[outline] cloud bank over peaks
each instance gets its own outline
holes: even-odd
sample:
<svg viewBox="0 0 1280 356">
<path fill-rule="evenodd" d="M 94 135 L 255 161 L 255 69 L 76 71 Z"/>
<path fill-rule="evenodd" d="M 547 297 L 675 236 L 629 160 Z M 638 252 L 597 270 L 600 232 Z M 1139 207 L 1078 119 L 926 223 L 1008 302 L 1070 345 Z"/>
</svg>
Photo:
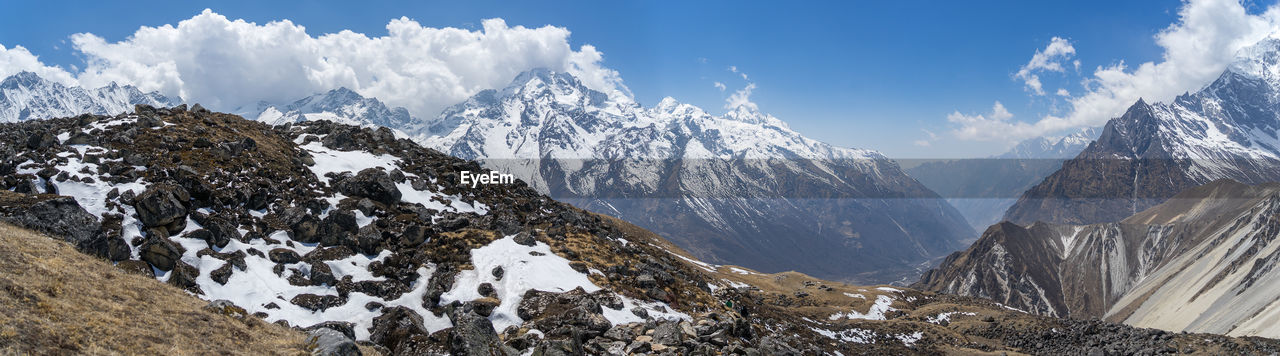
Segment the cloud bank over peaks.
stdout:
<svg viewBox="0 0 1280 356">
<path fill-rule="evenodd" d="M 65 85 L 75 85 L 77 82 L 75 77 L 63 69 L 44 65 L 37 56 L 31 53 L 25 48 L 21 46 L 15 46 L 12 48 L 7 48 L 2 44 L 0 44 L 0 79 L 9 77 L 20 72 L 26 71 L 35 73 L 45 79 Z"/>
<path fill-rule="evenodd" d="M 6 50 L 0 45 L 0 68 L 7 70 L 32 70 L 45 77 L 69 84 L 97 87 L 113 81 L 136 86 L 145 91 L 156 90 L 225 111 L 253 105 L 260 101 L 281 102 L 344 86 L 364 95 L 378 98 L 389 105 L 407 107 L 415 117 L 434 117 L 444 108 L 462 101 L 481 90 L 502 87 L 519 73 L 536 67 L 572 73 L 590 88 L 628 99 L 632 97 L 616 71 L 603 67 L 604 55 L 593 46 L 584 44 L 575 50 L 569 42 L 570 31 L 562 27 L 546 26 L 534 28 L 510 26 L 502 19 L 485 19 L 480 30 L 426 27 L 404 16 L 386 24 L 387 35 L 372 36 L 347 30 L 317 36 L 307 33 L 305 27 L 285 19 L 261 24 L 229 19 L 208 9 L 175 25 L 141 28 L 121 42 L 110 42 L 90 32 L 71 35 L 72 46 L 85 57 L 87 66 L 77 74 L 42 64 L 21 46 Z"/>
</svg>

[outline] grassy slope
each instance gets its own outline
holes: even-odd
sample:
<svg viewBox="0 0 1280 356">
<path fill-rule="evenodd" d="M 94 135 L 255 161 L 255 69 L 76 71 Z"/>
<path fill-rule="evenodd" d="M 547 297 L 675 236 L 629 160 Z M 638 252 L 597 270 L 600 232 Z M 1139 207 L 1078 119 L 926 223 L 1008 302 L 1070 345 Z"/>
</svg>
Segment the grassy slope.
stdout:
<svg viewBox="0 0 1280 356">
<path fill-rule="evenodd" d="M 100 259 L 82 254 L 66 243 L 6 224 L 0 224 L 0 354 L 273 354 L 282 355 L 305 354 L 304 334 L 251 317 L 241 320 L 203 310 L 204 301 L 153 279 L 125 272 Z"/>
</svg>

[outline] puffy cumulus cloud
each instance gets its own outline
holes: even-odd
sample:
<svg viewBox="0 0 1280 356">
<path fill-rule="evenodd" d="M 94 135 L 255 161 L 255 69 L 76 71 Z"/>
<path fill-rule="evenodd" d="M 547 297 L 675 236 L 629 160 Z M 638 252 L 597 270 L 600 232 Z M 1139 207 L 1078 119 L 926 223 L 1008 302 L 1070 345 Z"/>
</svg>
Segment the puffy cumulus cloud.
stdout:
<svg viewBox="0 0 1280 356">
<path fill-rule="evenodd" d="M 143 27 L 123 41 L 111 42 L 91 33 L 74 34 L 71 39 L 76 49 L 85 55 L 87 66 L 77 77 L 82 85 L 99 86 L 111 81 L 133 84 L 144 90 L 157 90 L 223 110 L 232 110 L 264 100 L 272 102 L 286 101 L 343 86 L 393 105 L 406 107 L 416 116 L 430 118 L 438 114 L 443 108 L 462 101 L 481 90 L 502 87 L 523 70 L 542 67 L 572 73 L 590 87 L 614 95 L 630 97 L 617 72 L 602 66 L 604 55 L 590 44 L 573 49 L 568 40 L 571 31 L 561 27 L 547 26 L 536 28 L 510 27 L 501 19 L 484 20 L 480 30 L 426 27 L 406 17 L 389 21 L 386 36 L 372 36 L 347 30 L 313 37 L 304 26 L 284 20 L 261 24 L 229 19 L 208 9 L 173 26 Z"/>
<path fill-rule="evenodd" d="M 748 83 L 745 87 L 736 91 L 726 99 L 725 109 L 732 110 L 740 107 L 744 107 L 751 110 L 758 110 L 758 106 L 749 99 L 752 92 L 756 87 L 756 83 Z"/>
<path fill-rule="evenodd" d="M 988 140 L 999 139 L 1013 133 L 1008 130 L 1027 130 L 1026 124 L 1008 121 L 1014 116 L 1001 102 L 997 101 L 993 105 L 991 111 L 985 114 L 974 114 L 968 115 L 955 111 L 947 115 L 947 122 L 961 126 L 952 133 L 959 138 L 971 140 Z"/>
<path fill-rule="evenodd" d="M 1037 73 L 1045 71 L 1058 72 L 1065 71 L 1062 63 L 1072 58 L 1076 52 L 1072 44 L 1066 39 L 1059 37 L 1053 37 L 1048 45 L 1042 50 L 1037 50 L 1030 61 L 1018 69 L 1015 77 L 1023 81 L 1026 88 L 1037 95 L 1044 95 L 1043 85 Z M 1079 60 L 1072 62 L 1075 68 L 1079 69 Z"/>
<path fill-rule="evenodd" d="M 12 48 L 6 48 L 0 43 L 0 78 L 5 78 L 23 71 L 33 72 L 45 79 L 57 82 L 66 85 L 75 85 L 77 82 L 74 76 L 70 73 L 58 67 L 53 67 L 44 65 L 37 56 L 33 54 L 25 48 L 21 46 L 16 46 Z"/>
<path fill-rule="evenodd" d="M 727 86 L 721 82 L 714 82 L 713 84 L 715 88 L 722 92 L 726 90 L 727 88 Z"/>
<path fill-rule="evenodd" d="M 1065 98 L 1071 107 L 1064 115 L 1045 115 L 1032 122 L 993 120 L 968 120 L 950 121 L 958 125 L 953 132 L 957 137 L 972 139 L 1001 139 L 1013 142 L 1023 139 L 1060 132 L 1070 129 L 1103 125 L 1109 119 L 1120 115 L 1141 97 L 1151 102 L 1167 102 L 1182 93 L 1201 89 L 1219 76 L 1227 67 L 1240 49 L 1258 42 L 1280 28 L 1280 5 L 1273 5 L 1259 13 L 1251 14 L 1237 0 L 1189 0 L 1179 9 L 1177 21 L 1155 35 L 1154 42 L 1164 50 L 1161 60 L 1130 66 L 1123 62 L 1097 67 L 1084 81 L 1083 91 L 1077 96 Z"/>
</svg>

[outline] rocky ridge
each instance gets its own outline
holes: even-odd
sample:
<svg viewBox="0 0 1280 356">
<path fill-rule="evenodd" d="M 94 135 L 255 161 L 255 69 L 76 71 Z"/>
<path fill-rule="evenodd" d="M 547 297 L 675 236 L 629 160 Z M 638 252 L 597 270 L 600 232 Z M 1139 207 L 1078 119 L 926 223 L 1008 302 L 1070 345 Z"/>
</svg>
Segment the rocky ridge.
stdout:
<svg viewBox="0 0 1280 356">
<path fill-rule="evenodd" d="M 1095 322 L 1088 323 L 1032 316 L 983 301 L 888 287 L 855 287 L 794 274 L 769 275 L 737 267 L 702 263 L 642 228 L 558 203 L 522 184 L 468 188 L 457 185 L 456 172 L 480 167 L 394 137 L 388 129 L 360 128 L 323 121 L 273 127 L 197 107 L 158 108 L 139 106 L 134 113 L 111 116 L 92 115 L 0 125 L 0 172 L 6 192 L 0 194 L 0 214 L 8 221 L 57 234 L 87 252 L 210 301 L 215 310 L 301 328 L 312 333 L 309 342 L 328 350 L 351 350 L 347 339 L 386 354 L 796 354 L 931 353 L 1002 350 L 1032 353 L 1103 351 L 1129 352 L 1196 349 L 1246 353 L 1280 350 L 1280 345 L 1269 340 L 1171 334 Z M 92 216 L 100 225 L 62 226 L 48 220 Z"/>
</svg>

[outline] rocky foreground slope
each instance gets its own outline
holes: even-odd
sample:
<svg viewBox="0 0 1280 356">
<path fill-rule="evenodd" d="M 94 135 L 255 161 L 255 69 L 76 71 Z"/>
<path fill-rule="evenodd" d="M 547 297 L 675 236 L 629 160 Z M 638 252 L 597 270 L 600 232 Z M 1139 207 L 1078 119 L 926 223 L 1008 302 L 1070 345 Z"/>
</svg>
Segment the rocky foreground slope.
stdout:
<svg viewBox="0 0 1280 356">
<path fill-rule="evenodd" d="M 1174 334 L 1095 321 L 1078 321 L 1034 316 L 981 300 L 886 287 L 858 287 L 821 281 L 799 274 L 768 275 L 736 267 L 704 264 L 646 230 L 553 201 L 520 183 L 467 187 L 457 184 L 457 172 L 481 167 L 393 137 L 390 132 L 317 121 L 273 127 L 196 107 L 163 109 L 141 106 L 133 113 L 107 117 L 92 115 L 0 125 L 0 181 L 6 191 L 0 202 L 0 219 L 57 236 L 84 251 L 222 306 L 240 308 L 253 317 L 361 343 L 371 352 L 395 354 L 833 354 L 1007 351 L 1027 353 L 1102 352 L 1277 352 L 1280 344 L 1266 339 Z"/>
<path fill-rule="evenodd" d="M 1069 225 L 1036 223 L 1026 228 L 1009 222 L 993 226 L 969 249 L 952 255 L 936 270 L 928 272 L 917 287 L 936 291 L 989 298 L 1036 314 L 1104 319 L 1169 330 L 1280 337 L 1280 328 L 1273 321 L 1280 309 L 1273 304 L 1280 296 L 1280 274 L 1273 268 L 1280 259 L 1276 238 L 1280 233 L 1280 185 L 1274 183 L 1252 186 L 1225 179 L 1183 192 L 1164 203 L 1116 223 Z"/>
<path fill-rule="evenodd" d="M 13 355 L 104 354 L 186 354 L 207 353 L 229 355 L 295 355 L 308 351 L 305 334 L 241 314 L 225 314 L 218 310 L 206 307 L 207 303 L 152 279 L 128 273 L 100 260 L 82 254 L 68 244 L 0 222 L 0 354 Z M 14 207 L 13 199 L 25 196 L 0 190 L 0 204 Z"/>
</svg>

